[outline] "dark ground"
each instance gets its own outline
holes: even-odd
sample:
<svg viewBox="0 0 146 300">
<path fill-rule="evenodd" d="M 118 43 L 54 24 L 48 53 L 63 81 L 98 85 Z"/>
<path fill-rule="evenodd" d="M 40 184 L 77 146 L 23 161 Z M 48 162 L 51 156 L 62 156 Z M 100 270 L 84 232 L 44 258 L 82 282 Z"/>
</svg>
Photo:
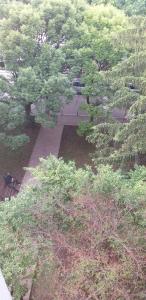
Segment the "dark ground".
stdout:
<svg viewBox="0 0 146 300">
<path fill-rule="evenodd" d="M 28 128 L 24 131 L 30 138 L 30 142 L 24 146 L 20 149 L 13 151 L 7 148 L 3 145 L 1 143 L 0 148 L 0 200 L 3 200 L 1 199 L 9 196 L 11 192 L 9 188 L 4 189 L 4 184 L 3 175 L 5 175 L 8 171 L 15 179 L 16 177 L 19 182 L 23 181 L 22 180 L 25 172 L 23 168 L 27 166 L 34 146 L 37 137 L 39 132 L 40 127 L 36 125 L 36 126 L 32 128 Z M 13 191 L 11 195 L 15 194 Z"/>
<path fill-rule="evenodd" d="M 81 167 L 85 164 L 93 165 L 92 164 L 91 158 L 89 154 L 94 152 L 95 150 L 94 146 L 86 141 L 84 137 L 78 135 L 76 131 L 78 127 L 74 126 L 64 126 L 62 138 L 59 153 L 59 157 L 63 157 L 64 161 L 73 160 L 76 162 L 77 167 Z"/>
</svg>

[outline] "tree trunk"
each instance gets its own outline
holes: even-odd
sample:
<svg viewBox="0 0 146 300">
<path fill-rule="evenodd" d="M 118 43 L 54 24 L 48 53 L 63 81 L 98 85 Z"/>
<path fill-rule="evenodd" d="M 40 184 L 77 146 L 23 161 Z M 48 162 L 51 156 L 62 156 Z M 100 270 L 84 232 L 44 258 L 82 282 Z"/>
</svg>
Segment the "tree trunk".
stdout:
<svg viewBox="0 0 146 300">
<path fill-rule="evenodd" d="M 55 48 L 58 49 L 60 48 L 60 43 L 61 42 L 57 41 Z"/>
<path fill-rule="evenodd" d="M 138 152 L 136 155 L 135 153 L 135 165 L 139 165 L 140 164 L 140 160 Z"/>
<path fill-rule="evenodd" d="M 26 118 L 29 118 L 31 114 L 31 103 L 29 103 L 25 105 L 25 108 Z"/>
<path fill-rule="evenodd" d="M 35 117 L 31 115 L 31 104 L 33 103 L 29 103 L 25 105 L 25 112 L 26 122 L 28 126 L 31 126 L 35 124 Z"/>
<path fill-rule="evenodd" d="M 94 122 L 94 118 L 92 114 L 90 117 L 90 121 L 91 123 Z"/>
<path fill-rule="evenodd" d="M 89 96 L 86 96 L 87 105 L 88 104 L 90 104 L 90 100 Z"/>
</svg>

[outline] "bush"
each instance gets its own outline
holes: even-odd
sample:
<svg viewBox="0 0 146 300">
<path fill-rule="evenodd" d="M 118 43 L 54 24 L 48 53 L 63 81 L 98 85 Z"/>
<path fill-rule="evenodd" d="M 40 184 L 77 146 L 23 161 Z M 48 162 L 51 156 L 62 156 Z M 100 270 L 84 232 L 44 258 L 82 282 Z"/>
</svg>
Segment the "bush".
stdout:
<svg viewBox="0 0 146 300">
<path fill-rule="evenodd" d="M 145 223 L 145 184 L 142 179 L 145 173 L 145 168 L 137 168 L 129 173 L 129 180 L 119 171 L 114 172 L 110 166 L 100 166 L 97 174 L 93 174 L 90 168 L 84 169 L 76 169 L 74 162 L 64 163 L 65 162 L 52 156 L 45 160 L 41 160 L 41 165 L 32 171 L 39 182 L 35 188 L 30 187 L 11 200 L 0 205 L 0 242 L 1 246 L 0 253 L 0 262 L 2 271 L 8 284 L 14 292 L 14 299 L 19 300 L 26 288 L 23 280 L 28 276 L 34 276 L 31 271 L 33 265 L 37 265 L 35 278 L 34 282 L 36 293 L 41 291 L 46 290 L 47 278 L 51 278 L 53 285 L 51 292 L 52 299 L 72 300 L 96 299 L 124 299 L 125 295 L 131 299 L 140 299 L 139 295 L 145 293 L 144 261 L 145 253 L 144 229 Z M 40 267 L 45 265 L 45 275 Z M 37 288 L 37 280 L 41 280 Z"/>
<path fill-rule="evenodd" d="M 115 172 L 113 171 L 111 166 L 107 165 L 106 166 L 102 165 L 98 167 L 98 172 L 96 177 L 94 181 L 94 191 L 102 194 L 109 195 L 117 193 L 120 189 L 122 184 L 123 175 L 122 177 L 121 171 L 117 171 Z"/>
</svg>

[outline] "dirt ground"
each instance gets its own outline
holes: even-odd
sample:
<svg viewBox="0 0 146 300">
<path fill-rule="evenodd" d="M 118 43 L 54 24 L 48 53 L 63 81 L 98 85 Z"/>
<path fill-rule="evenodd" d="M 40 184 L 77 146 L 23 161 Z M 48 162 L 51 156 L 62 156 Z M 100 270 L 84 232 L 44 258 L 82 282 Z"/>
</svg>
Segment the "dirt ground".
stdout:
<svg viewBox="0 0 146 300">
<path fill-rule="evenodd" d="M 76 131 L 77 131 L 77 127 L 75 126 L 64 126 L 62 138 L 59 153 L 59 157 L 64 157 L 62 158 L 66 161 L 73 160 L 76 162 L 77 167 L 80 167 L 84 165 L 85 164 L 92 165 L 90 154 L 92 154 L 95 150 L 94 146 L 86 141 L 84 137 L 78 135 Z"/>
<path fill-rule="evenodd" d="M 36 125 L 35 127 L 31 128 L 27 128 L 23 131 L 30 137 L 30 142 L 24 146 L 20 149 L 13 151 L 7 148 L 3 145 L 1 143 L 0 148 L 0 200 L 11 195 L 15 194 L 13 191 L 11 194 L 11 190 L 8 188 L 4 189 L 4 183 L 3 176 L 8 172 L 21 183 L 22 180 L 25 172 L 23 168 L 27 166 L 34 146 L 37 137 L 39 132 L 40 127 Z"/>
</svg>

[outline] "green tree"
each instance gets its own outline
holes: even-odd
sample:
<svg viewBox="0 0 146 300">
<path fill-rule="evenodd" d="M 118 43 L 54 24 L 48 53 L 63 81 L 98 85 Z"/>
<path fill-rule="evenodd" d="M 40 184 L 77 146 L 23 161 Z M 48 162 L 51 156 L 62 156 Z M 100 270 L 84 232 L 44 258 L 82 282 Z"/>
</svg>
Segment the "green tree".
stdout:
<svg viewBox="0 0 146 300">
<path fill-rule="evenodd" d="M 12 86 L 9 82 L 5 77 L 1 76 L 0 81 L 0 88 L 1 92 L 0 97 L 0 142 L 13 149 L 14 149 L 23 145 L 26 141 L 27 143 L 28 139 L 26 135 L 21 133 L 21 129 L 23 125 L 25 118 L 24 110 L 22 104 L 17 102 L 14 97 L 10 96 L 10 95 L 12 91 Z M 12 136 L 12 134 L 17 127 L 17 134 L 16 134 Z"/>
<path fill-rule="evenodd" d="M 146 9 L 146 1 L 144 0 L 93 0 L 89 1 L 90 5 L 91 3 L 96 4 L 101 4 L 101 3 L 105 4 L 109 4 L 109 3 L 115 6 L 120 9 L 124 10 L 129 16 L 136 15 L 145 15 Z"/>
<path fill-rule="evenodd" d="M 136 15 L 145 15 L 146 11 L 146 1 L 144 0 L 136 0 L 138 1 L 134 0 L 114 0 L 114 4 L 119 8 L 125 10 L 125 11 L 129 16 Z"/>
<path fill-rule="evenodd" d="M 85 126 L 82 123 L 80 132 L 83 132 L 83 128 L 87 132 L 93 124 L 93 121 L 103 118 L 107 114 L 106 108 L 107 96 L 105 90 L 105 85 L 106 85 L 104 73 L 109 70 L 119 62 L 125 51 L 124 49 L 115 47 L 114 36 L 119 32 L 126 28 L 128 21 L 123 12 L 110 5 L 89 5 L 84 12 L 84 18 L 82 23 L 78 30 L 78 35 L 66 44 L 67 50 L 67 54 L 68 62 L 71 67 L 72 76 L 79 76 L 84 84 L 85 86 L 82 90 L 82 94 L 87 98 L 87 105 L 83 107 L 89 113 L 91 122 Z"/>
<path fill-rule="evenodd" d="M 146 56 L 145 47 L 145 18 L 141 17 L 133 17 L 131 20 L 131 24 L 129 28 L 121 33 L 119 37 L 119 47 L 123 47 L 127 52 L 125 58 L 120 62 L 110 71 L 106 73 L 107 86 L 109 101 L 109 108 L 112 112 L 112 109 L 117 107 L 125 111 L 125 117 L 127 118 L 127 122 L 117 122 L 111 118 L 98 126 L 94 127 L 90 140 L 96 143 L 97 150 L 96 157 L 96 161 L 100 162 L 103 161 L 107 161 L 121 163 L 129 160 L 134 159 L 136 163 L 140 163 L 140 157 L 146 153 L 145 135 L 144 133 L 146 128 L 145 115 L 145 101 L 146 97 L 145 88 L 145 54 Z M 118 38 L 117 40 L 117 46 L 118 44 Z"/>
<path fill-rule="evenodd" d="M 117 50 L 114 46 L 112 42 L 112 37 L 115 32 L 122 30 L 126 26 L 127 22 L 126 18 L 123 12 L 122 12 L 110 5 L 106 6 L 102 5 L 92 5 L 87 7 L 84 13 L 84 18 L 82 23 L 79 28 L 77 37 L 73 38 L 73 40 L 66 45 L 71 48 L 69 52 L 69 60 L 73 64 L 72 69 L 73 74 L 80 75 L 85 86 L 83 93 L 87 98 L 88 105 L 90 101 L 89 98 L 92 95 L 98 96 L 98 92 L 101 91 L 101 87 L 104 88 L 103 86 L 102 71 L 107 70 L 117 63 L 121 57 L 122 54 L 119 49 Z M 102 86 L 99 88 L 100 84 Z"/>
<path fill-rule="evenodd" d="M 79 23 L 82 21 L 81 14 L 85 3 L 77 4 L 71 4 L 70 0 L 63 1 L 58 0 L 47 2 L 43 1 L 28 3 L 12 1 L 6 5 L 8 13 L 3 15 L 0 21 L 0 36 L 1 40 L 0 47 L 0 52 L 5 64 L 7 70 L 11 72 L 13 76 L 13 81 L 12 88 L 8 91 L 16 104 L 23 106 L 26 121 L 31 119 L 31 105 L 34 104 L 36 113 L 36 121 L 42 124 L 48 124 L 52 127 L 55 123 L 56 117 L 62 105 L 72 99 L 73 92 L 68 75 L 63 75 L 64 68 L 66 61 L 66 56 L 64 50 L 64 45 L 75 33 Z"/>
</svg>

